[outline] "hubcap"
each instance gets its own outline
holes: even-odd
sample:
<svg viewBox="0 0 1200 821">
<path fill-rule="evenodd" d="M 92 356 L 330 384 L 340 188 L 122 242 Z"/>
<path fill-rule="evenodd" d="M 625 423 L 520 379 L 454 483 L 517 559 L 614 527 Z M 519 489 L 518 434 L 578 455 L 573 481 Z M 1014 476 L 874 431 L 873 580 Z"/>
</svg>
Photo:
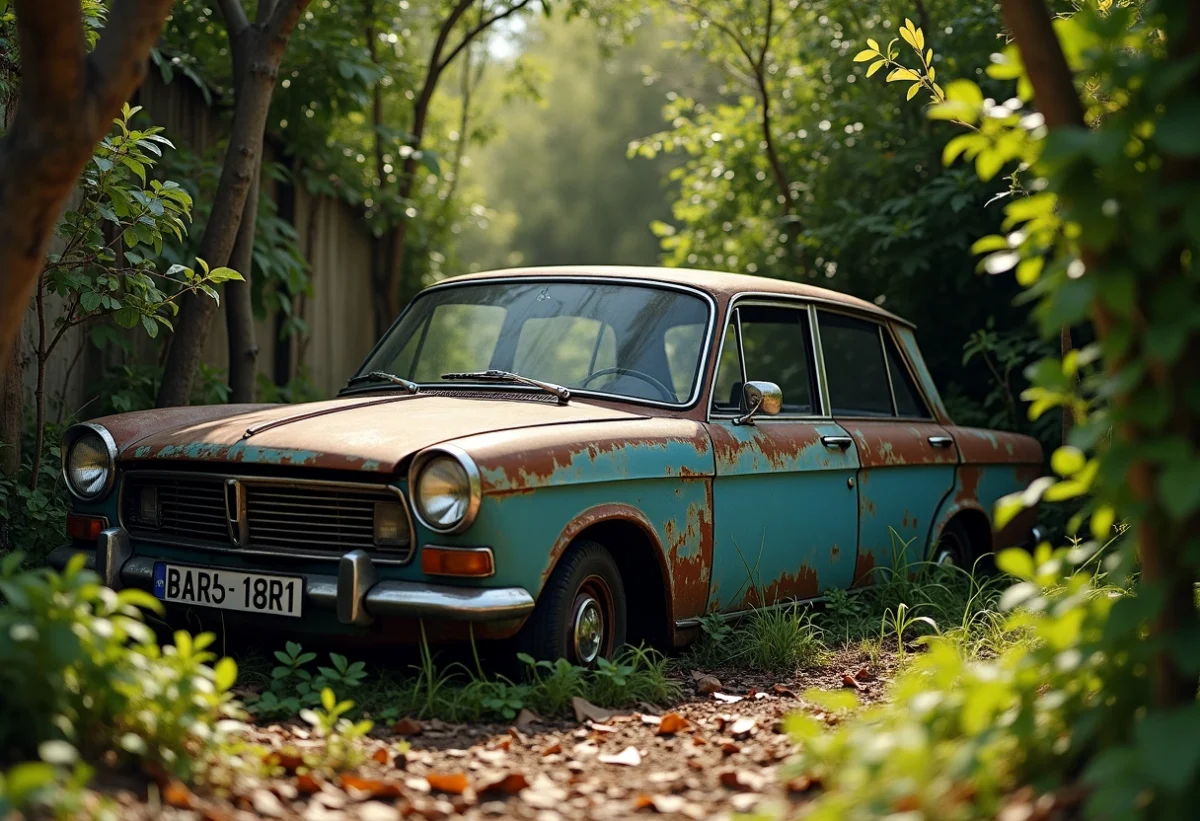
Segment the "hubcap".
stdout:
<svg viewBox="0 0 1200 821">
<path fill-rule="evenodd" d="M 601 605 L 595 598 L 587 594 L 582 594 L 576 601 L 573 630 L 573 644 L 578 663 L 589 664 L 599 656 L 604 638 L 604 620 Z"/>
<path fill-rule="evenodd" d="M 945 566 L 956 566 L 958 563 L 953 550 L 943 548 L 935 555 L 934 564 Z"/>
</svg>

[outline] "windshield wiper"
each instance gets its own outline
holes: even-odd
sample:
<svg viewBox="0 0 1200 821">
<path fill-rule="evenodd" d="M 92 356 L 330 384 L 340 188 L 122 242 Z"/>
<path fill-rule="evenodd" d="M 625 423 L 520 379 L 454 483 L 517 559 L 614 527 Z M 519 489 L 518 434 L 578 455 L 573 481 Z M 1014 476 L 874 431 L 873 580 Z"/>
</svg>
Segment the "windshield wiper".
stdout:
<svg viewBox="0 0 1200 821">
<path fill-rule="evenodd" d="M 571 391 L 565 387 L 529 378 L 516 373 L 492 369 L 481 371 L 442 374 L 441 379 L 446 380 L 477 380 L 501 382 L 526 385 L 540 389 L 557 397 L 560 404 L 567 404 L 571 397 Z"/>
<path fill-rule="evenodd" d="M 418 393 L 420 389 L 418 384 L 414 382 L 392 374 L 380 371 L 373 371 L 363 375 L 353 377 L 347 382 L 347 387 L 352 387 L 359 384 L 374 382 L 388 382 L 402 387 L 412 394 Z"/>
</svg>

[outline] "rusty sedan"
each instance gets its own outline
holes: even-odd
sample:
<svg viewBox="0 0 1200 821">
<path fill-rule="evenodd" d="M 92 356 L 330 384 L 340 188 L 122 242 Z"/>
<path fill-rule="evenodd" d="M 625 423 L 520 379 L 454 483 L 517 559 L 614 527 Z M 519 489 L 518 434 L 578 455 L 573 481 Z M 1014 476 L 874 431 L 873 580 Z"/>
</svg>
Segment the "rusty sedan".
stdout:
<svg viewBox="0 0 1200 821">
<path fill-rule="evenodd" d="M 251 621 L 253 629 L 363 636 L 382 641 L 508 639 L 535 656 L 588 664 L 635 640 L 678 647 L 696 636 L 701 617 L 821 598 L 827 591 L 869 585 L 899 561 L 929 560 L 969 565 L 984 553 L 1029 540 L 1032 522 L 1020 517 L 997 534 L 990 523 L 994 503 L 1038 476 L 1043 452 L 1031 437 L 953 425 L 921 356 L 911 324 L 864 300 L 801 284 L 727 273 L 651 268 L 573 267 L 498 271 L 448 279 L 418 294 L 335 399 L 303 405 L 229 405 L 152 410 L 105 417 L 69 428 L 62 448 L 64 477 L 72 498 L 67 544 L 51 555 L 55 565 L 82 553 L 108 585 L 147 588 L 175 614 L 188 610 Z"/>
</svg>

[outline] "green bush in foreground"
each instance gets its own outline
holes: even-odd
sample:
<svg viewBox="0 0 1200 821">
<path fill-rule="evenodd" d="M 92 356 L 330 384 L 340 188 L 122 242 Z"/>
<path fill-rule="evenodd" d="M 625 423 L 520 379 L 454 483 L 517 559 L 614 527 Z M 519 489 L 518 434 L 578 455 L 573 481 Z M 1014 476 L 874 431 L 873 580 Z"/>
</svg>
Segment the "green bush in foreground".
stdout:
<svg viewBox="0 0 1200 821">
<path fill-rule="evenodd" d="M 110 751 L 164 768 L 171 776 L 193 779 L 206 765 L 213 748 L 237 722 L 232 720 L 236 709 L 229 692 L 238 672 L 231 658 L 218 661 L 208 649 L 215 637 L 176 632 L 173 646 L 159 647 L 139 608 L 161 613 L 161 605 L 148 594 L 137 590 L 114 591 L 103 586 L 95 574 L 83 569 L 83 557 L 75 557 L 61 575 L 48 570 L 21 571 L 19 553 L 0 561 L 0 705 L 0 770 L 12 764 L 0 789 L 0 816 L 19 802 L 61 797 L 59 786 L 85 783 L 88 774 L 78 760 L 95 761 Z"/>
</svg>

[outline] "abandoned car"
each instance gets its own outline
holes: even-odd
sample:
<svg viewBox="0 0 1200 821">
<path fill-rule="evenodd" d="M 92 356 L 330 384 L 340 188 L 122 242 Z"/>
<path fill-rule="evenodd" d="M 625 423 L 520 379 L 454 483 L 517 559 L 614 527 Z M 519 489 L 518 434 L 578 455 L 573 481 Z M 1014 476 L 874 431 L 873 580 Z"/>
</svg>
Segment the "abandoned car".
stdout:
<svg viewBox="0 0 1200 821">
<path fill-rule="evenodd" d="M 510 639 L 533 656 L 589 663 L 631 640 L 680 646 L 695 636 L 704 615 L 820 598 L 827 591 L 871 584 L 898 561 L 931 560 L 969 565 L 982 554 L 1029 539 L 1032 522 L 1022 516 L 996 534 L 989 522 L 997 498 L 1022 489 L 1041 470 L 1042 452 L 1036 440 L 1012 433 L 956 427 L 948 416 L 907 322 L 864 300 L 801 284 L 725 273 L 654 268 L 574 267 L 498 271 L 447 279 L 417 295 L 335 399 L 307 404 L 182 407 L 108 416 L 69 428 L 63 447 L 63 476 L 72 496 L 68 543 L 52 555 L 59 566 L 81 552 L 108 585 L 144 587 L 178 615 L 188 610 L 250 621 L 256 630 L 339 634 L 379 641 Z"/>
</svg>

